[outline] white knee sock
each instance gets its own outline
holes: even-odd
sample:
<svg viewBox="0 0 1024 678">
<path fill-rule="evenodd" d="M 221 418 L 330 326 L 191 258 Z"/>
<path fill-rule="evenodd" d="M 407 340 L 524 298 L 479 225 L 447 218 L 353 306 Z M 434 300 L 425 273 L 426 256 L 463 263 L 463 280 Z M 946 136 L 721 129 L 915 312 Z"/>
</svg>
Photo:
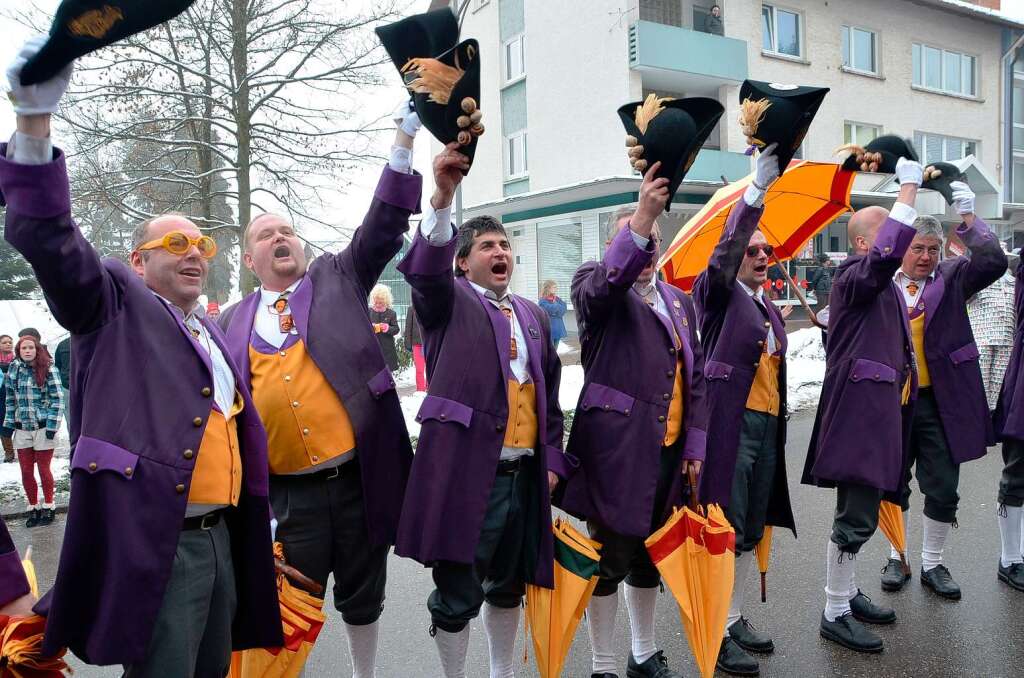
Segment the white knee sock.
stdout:
<svg viewBox="0 0 1024 678">
<path fill-rule="evenodd" d="M 615 624 L 618 605 L 618 590 L 611 595 L 605 596 L 593 596 L 590 601 L 587 610 L 588 632 L 592 648 L 592 672 L 596 674 L 609 673 L 616 674 L 617 665 L 614 647 Z"/>
<path fill-rule="evenodd" d="M 745 591 L 750 570 L 751 564 L 754 560 L 753 552 L 736 553 L 734 583 L 730 607 L 723 637 L 729 637 L 729 628 L 741 618 Z"/>
<path fill-rule="evenodd" d="M 910 515 L 909 511 L 902 511 L 904 531 L 904 544 L 909 544 L 909 540 L 908 536 L 909 532 L 909 519 Z M 896 560 L 900 560 L 900 555 L 894 546 L 891 546 L 890 553 L 890 557 Z M 909 566 L 909 551 L 905 555 Z"/>
<path fill-rule="evenodd" d="M 829 539 L 827 549 L 827 570 L 825 591 L 826 595 L 825 619 L 830 622 L 850 611 L 850 600 L 856 595 L 855 578 L 855 562 L 849 553 L 841 552 L 836 544 Z"/>
<path fill-rule="evenodd" d="M 657 647 L 655 641 L 655 616 L 658 588 L 638 588 L 625 584 L 624 589 L 631 632 L 632 656 L 637 663 L 643 663 L 657 652 Z"/>
<path fill-rule="evenodd" d="M 443 678 L 466 678 L 465 667 L 466 656 L 469 642 L 470 627 L 468 625 L 457 633 L 449 633 L 435 626 L 435 641 L 438 648 L 442 670 Z"/>
<path fill-rule="evenodd" d="M 952 524 L 938 522 L 923 515 L 923 538 L 921 555 L 922 559 L 922 569 L 927 572 L 942 564 L 942 556 L 945 542 Z"/>
<path fill-rule="evenodd" d="M 1024 561 L 1024 510 L 1021 510 L 1021 507 L 1017 507 L 1018 512 L 1020 513 L 1021 521 L 1021 526 L 1020 526 L 1022 538 L 1021 539 L 1020 549 L 1022 557 L 1022 561 Z"/>
<path fill-rule="evenodd" d="M 375 659 L 377 655 L 379 622 L 375 622 L 365 625 L 351 625 L 346 623 L 347 638 L 353 667 L 353 678 L 375 678 Z"/>
<path fill-rule="evenodd" d="M 1021 507 L 1015 507 L 1003 505 L 998 516 L 998 520 L 1001 542 L 1001 556 L 1000 561 L 1003 568 L 1015 563 L 1024 563 L 1021 552 L 1022 548 L 1021 538 L 1022 534 L 1021 525 L 1024 514 Z"/>
<path fill-rule="evenodd" d="M 482 621 L 487 635 L 490 659 L 490 678 L 514 678 L 514 661 L 515 645 L 520 615 L 520 608 L 500 608 L 485 602 L 482 609 Z"/>
</svg>

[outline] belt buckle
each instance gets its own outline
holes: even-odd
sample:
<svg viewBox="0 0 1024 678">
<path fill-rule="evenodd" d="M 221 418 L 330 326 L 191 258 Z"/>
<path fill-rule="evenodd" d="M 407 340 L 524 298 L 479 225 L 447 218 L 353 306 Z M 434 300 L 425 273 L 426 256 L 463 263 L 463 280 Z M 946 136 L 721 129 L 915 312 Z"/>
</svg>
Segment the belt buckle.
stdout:
<svg viewBox="0 0 1024 678">
<path fill-rule="evenodd" d="M 324 479 L 329 480 L 334 479 L 340 476 L 340 465 L 332 468 L 332 469 L 325 471 Z"/>
<path fill-rule="evenodd" d="M 219 514 L 215 513 L 208 513 L 203 516 L 201 520 L 200 527 L 201 530 L 208 531 L 212 529 L 216 525 Z"/>
</svg>

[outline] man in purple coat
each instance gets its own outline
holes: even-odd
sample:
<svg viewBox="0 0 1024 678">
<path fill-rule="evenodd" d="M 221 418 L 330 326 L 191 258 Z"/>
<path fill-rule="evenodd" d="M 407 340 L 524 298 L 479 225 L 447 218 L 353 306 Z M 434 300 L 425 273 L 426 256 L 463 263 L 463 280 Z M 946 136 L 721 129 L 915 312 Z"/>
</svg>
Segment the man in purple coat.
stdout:
<svg viewBox="0 0 1024 678">
<path fill-rule="evenodd" d="M 654 178 L 660 163 L 654 163 L 644 177 L 636 210 L 622 210 L 614 216 L 613 231 L 603 261 L 584 263 L 573 277 L 572 298 L 579 323 L 585 379 L 566 452 L 580 460 L 580 467 L 565 485 L 560 507 L 588 521 L 591 536 L 601 544 L 600 578 L 588 609 L 593 675 L 600 678 L 616 677 L 614 636 L 619 584 L 623 581 L 633 640 L 626 673 L 631 678 L 676 678 L 655 640 L 655 609 L 660 577 L 643 542 L 665 522 L 673 507 L 683 506 L 683 476 L 690 469 L 698 473 L 705 455 L 704 364 L 692 300 L 683 291 L 654 279 L 661 235 L 655 220 L 668 202 L 667 178 Z"/>
<path fill-rule="evenodd" d="M 795 529 L 789 498 L 785 461 L 786 418 L 786 336 L 782 314 L 763 292 L 772 248 L 757 228 L 763 209 L 765 191 L 778 176 L 778 162 L 771 145 L 758 156 L 756 178 L 730 212 L 728 222 L 704 272 L 695 281 L 694 292 L 706 362 L 708 417 L 708 453 L 701 479 L 700 502 L 720 504 L 736 533 L 735 575 L 732 600 L 717 668 L 735 675 L 757 675 L 758 663 L 748 652 L 770 653 L 775 649 L 770 637 L 756 631 L 742 615 L 743 597 L 754 556 L 752 552 L 764 534 L 765 524 Z"/>
<path fill-rule="evenodd" d="M 388 551 L 395 538 L 412 452 L 394 382 L 381 354 L 368 317 L 366 299 L 384 267 L 400 249 L 411 213 L 418 211 L 422 177 L 411 170 L 411 150 L 419 119 L 405 104 L 389 166 L 384 169 L 369 211 L 347 247 L 338 254 L 324 253 L 307 266 L 302 243 L 289 220 L 269 213 L 255 217 L 244 233 L 244 262 L 259 278 L 261 287 L 224 313 L 221 322 L 226 331 L 233 358 L 247 376 L 255 403 L 269 435 L 270 499 L 286 561 L 323 586 L 334 573 L 334 602 L 345 623 L 355 678 L 374 677 L 379 621 L 384 602 Z"/>
<path fill-rule="evenodd" d="M 526 583 L 553 587 L 553 545 L 549 493 L 568 472 L 567 456 L 562 453 L 563 422 L 557 399 L 561 365 L 551 341 L 548 316 L 536 304 L 508 291 L 514 260 L 504 228 L 491 217 L 473 218 L 456 231 L 450 221 L 452 196 L 470 162 L 452 143 L 433 163 L 436 188 L 411 248 L 399 267 L 413 288 L 413 303 L 422 328 L 429 381 L 428 393 L 416 418 L 422 427 L 399 526 L 396 552 L 431 567 L 435 588 L 427 601 L 444 676 L 464 677 L 470 622 L 481 610 L 490 650 L 490 677 L 511 678 L 520 606 Z"/>
<path fill-rule="evenodd" d="M 71 332 L 73 354 L 71 428 L 71 502 L 55 585 L 34 609 L 48 618 L 42 650 L 49 655 L 66 646 L 89 664 L 125 664 L 125 676 L 224 676 L 233 650 L 283 644 L 269 527 L 266 435 L 244 380 L 229 356 L 223 335 L 196 304 L 217 246 L 186 218 L 171 214 L 141 223 L 134 232 L 130 267 L 115 259 L 101 260 L 73 222 L 64 154 L 50 145 L 49 122 L 71 71 L 37 87 L 21 88 L 15 66 L 10 74 L 18 128 L 11 144 L 0 145 L 0 188 L 7 205 L 5 238 L 31 263 L 54 317 Z"/>
<path fill-rule="evenodd" d="M 956 519 L 960 464 L 982 457 L 994 439 L 979 362 L 979 353 L 966 311 L 967 299 L 997 280 L 1006 270 L 1007 260 L 994 234 L 974 211 L 974 194 L 964 182 L 951 182 L 953 205 L 964 220 L 955 233 L 970 250 L 970 256 L 961 256 L 938 262 L 943 243 L 943 227 L 934 217 L 922 216 L 915 222 L 916 234 L 894 279 L 908 310 L 918 376 L 917 398 L 914 403 L 904 478 L 898 494 L 903 513 L 905 531 L 908 525 L 911 470 L 914 466 L 920 491 L 924 496 L 920 582 L 942 597 L 957 600 L 962 592 L 943 563 L 942 555 L 947 536 Z M 894 548 L 880 579 L 883 590 L 898 591 L 910 577 Z"/>
<path fill-rule="evenodd" d="M 913 207 L 924 172 L 919 163 L 900 157 L 895 170 L 901 190 L 891 213 L 879 207 L 868 207 L 855 213 L 847 226 L 854 253 L 837 270 L 831 294 L 827 361 L 822 393 L 803 474 L 803 483 L 837 488 L 837 505 L 827 552 L 826 605 L 820 624 L 820 636 L 859 652 L 881 652 L 882 640 L 859 623 L 890 623 L 896 620 L 894 611 L 873 604 L 855 585 L 855 555 L 877 529 L 879 505 L 884 493 L 896 491 L 902 479 L 908 408 L 917 386 L 907 307 L 892 280 L 916 232 L 912 225 L 918 215 Z"/>
</svg>

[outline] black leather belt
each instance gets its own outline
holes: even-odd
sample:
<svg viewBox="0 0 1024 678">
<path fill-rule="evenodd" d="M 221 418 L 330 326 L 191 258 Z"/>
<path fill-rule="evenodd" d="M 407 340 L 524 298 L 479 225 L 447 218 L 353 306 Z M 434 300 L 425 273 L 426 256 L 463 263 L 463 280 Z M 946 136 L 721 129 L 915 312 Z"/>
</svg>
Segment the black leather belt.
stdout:
<svg viewBox="0 0 1024 678">
<path fill-rule="evenodd" d="M 223 508 L 203 515 L 185 518 L 183 524 L 182 531 L 199 530 L 210 530 L 220 522 L 223 512 Z"/>
<path fill-rule="evenodd" d="M 341 474 L 353 468 L 357 468 L 355 458 L 336 466 L 316 472 L 300 474 L 282 474 L 272 475 L 271 479 L 276 482 L 289 482 L 293 483 L 315 481 L 324 481 L 338 478 Z"/>
<path fill-rule="evenodd" d="M 521 470 L 523 463 L 523 457 L 519 457 L 514 459 L 499 460 L 497 467 L 497 474 L 500 475 L 514 474 Z"/>
</svg>

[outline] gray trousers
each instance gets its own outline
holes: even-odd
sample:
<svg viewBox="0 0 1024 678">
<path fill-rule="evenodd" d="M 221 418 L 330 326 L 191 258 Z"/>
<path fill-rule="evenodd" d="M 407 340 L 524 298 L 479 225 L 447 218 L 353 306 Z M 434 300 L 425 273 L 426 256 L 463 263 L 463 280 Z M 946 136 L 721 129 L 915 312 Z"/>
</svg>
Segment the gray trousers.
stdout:
<svg viewBox="0 0 1024 678">
<path fill-rule="evenodd" d="M 236 609 L 237 595 L 228 528 L 223 519 L 212 528 L 182 531 L 179 536 L 170 579 L 156 621 L 145 659 L 125 667 L 124 678 L 223 678 L 230 668 L 232 624 Z"/>
<path fill-rule="evenodd" d="M 905 512 L 909 509 L 911 470 L 913 466 L 920 490 L 924 497 L 924 515 L 938 522 L 949 524 L 955 522 L 958 502 L 959 465 L 953 462 L 940 417 L 933 389 L 925 387 L 919 390 L 915 404 L 910 439 L 909 453 L 898 503 Z"/>
<path fill-rule="evenodd" d="M 884 495 L 884 491 L 868 486 L 842 483 L 837 486 L 837 501 L 832 530 L 831 539 L 838 546 L 840 551 L 855 555 L 877 530 L 879 507 Z"/>
<path fill-rule="evenodd" d="M 999 504 L 1015 507 L 1024 506 L 1024 442 L 1010 438 L 1002 444 L 1002 453 L 1004 464 L 999 486 L 998 499 Z"/>
<path fill-rule="evenodd" d="M 752 551 L 764 534 L 767 509 L 774 481 L 777 459 L 777 445 L 778 417 L 747 409 L 744 413 L 729 504 L 725 511 L 726 517 L 735 530 L 737 553 Z"/>
</svg>

